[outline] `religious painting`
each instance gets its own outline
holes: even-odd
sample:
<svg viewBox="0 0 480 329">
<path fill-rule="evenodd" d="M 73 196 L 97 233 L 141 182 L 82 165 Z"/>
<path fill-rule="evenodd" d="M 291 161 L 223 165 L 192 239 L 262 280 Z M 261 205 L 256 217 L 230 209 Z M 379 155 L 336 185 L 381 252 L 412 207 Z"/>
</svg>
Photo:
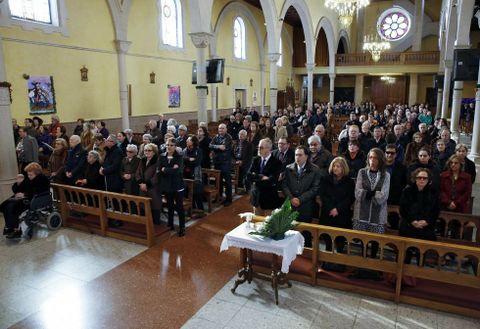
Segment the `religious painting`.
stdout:
<svg viewBox="0 0 480 329">
<path fill-rule="evenodd" d="M 168 85 L 168 107 L 180 107 L 180 86 L 178 86 Z"/>
<path fill-rule="evenodd" d="M 27 81 L 28 95 L 30 107 L 30 114 L 41 114 L 56 113 L 56 107 L 55 94 L 53 80 L 53 76 L 30 76 Z"/>
</svg>

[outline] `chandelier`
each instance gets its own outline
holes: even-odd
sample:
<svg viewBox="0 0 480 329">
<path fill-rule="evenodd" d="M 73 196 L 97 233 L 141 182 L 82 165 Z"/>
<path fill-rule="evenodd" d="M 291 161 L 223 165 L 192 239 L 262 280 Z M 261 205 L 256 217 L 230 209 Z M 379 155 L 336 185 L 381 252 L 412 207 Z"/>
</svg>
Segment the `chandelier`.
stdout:
<svg viewBox="0 0 480 329">
<path fill-rule="evenodd" d="M 382 40 L 376 35 L 374 36 L 369 35 L 364 37 L 363 49 L 364 51 L 368 51 L 371 53 L 372 59 L 374 62 L 378 62 L 380 59 L 382 51 L 383 52 L 386 50 L 390 49 L 390 43 L 386 41 Z"/>
<path fill-rule="evenodd" d="M 333 10 L 337 12 L 339 16 L 339 20 L 342 26 L 347 27 L 352 24 L 354 14 L 357 8 L 361 8 L 369 5 L 370 0 L 325 0 L 325 7 Z"/>
<path fill-rule="evenodd" d="M 391 84 L 395 83 L 395 79 L 394 77 L 386 76 L 381 76 L 381 78 L 379 78 L 387 84 Z"/>
</svg>

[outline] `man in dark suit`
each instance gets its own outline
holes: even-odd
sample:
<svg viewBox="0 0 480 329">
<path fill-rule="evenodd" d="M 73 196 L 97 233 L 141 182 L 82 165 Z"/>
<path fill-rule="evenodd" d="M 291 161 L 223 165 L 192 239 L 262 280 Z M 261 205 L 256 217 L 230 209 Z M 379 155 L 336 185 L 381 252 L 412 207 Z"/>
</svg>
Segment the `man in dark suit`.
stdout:
<svg viewBox="0 0 480 329">
<path fill-rule="evenodd" d="M 389 194 L 387 202 L 388 205 L 399 205 L 400 199 L 402 192 L 405 187 L 407 183 L 407 179 L 406 168 L 403 164 L 396 161 L 396 159 L 398 152 L 398 147 L 394 144 L 388 144 L 385 151 L 386 159 L 386 170 L 390 175 L 390 183 Z M 398 225 L 400 219 L 396 213 L 388 213 L 388 221 L 392 229 L 398 229 Z"/>
<path fill-rule="evenodd" d="M 233 151 L 232 142 L 232 138 L 227 132 L 227 126 L 222 122 L 218 127 L 218 135 L 212 138 L 212 140 L 209 145 L 210 148 L 213 152 L 213 162 L 216 169 L 221 171 L 221 184 L 220 188 L 221 196 L 223 193 L 223 187 L 225 187 L 225 192 L 226 198 L 223 204 L 225 206 L 231 205 L 232 201 L 232 183 L 231 178 L 232 156 Z"/>
<path fill-rule="evenodd" d="M 254 158 L 251 166 L 248 172 L 247 178 L 252 187 L 250 201 L 254 209 L 254 213 L 257 215 L 265 216 L 270 214 L 271 210 L 280 206 L 280 201 L 277 193 L 274 193 L 277 189 L 278 180 L 282 166 L 280 161 L 271 154 L 272 147 L 272 143 L 270 139 L 267 138 L 260 140 L 259 145 L 258 156 Z"/>
<path fill-rule="evenodd" d="M 287 165 L 288 165 L 294 162 L 294 151 L 290 149 L 290 144 L 289 144 L 287 139 L 285 138 L 280 138 L 277 144 L 278 148 L 272 152 L 272 156 L 277 159 L 280 160 L 281 164 L 282 164 L 281 173 L 283 173 Z"/>
<path fill-rule="evenodd" d="M 164 136 L 166 134 L 167 130 L 167 120 L 164 120 L 164 116 L 163 114 L 159 114 L 158 116 L 157 127 L 160 131 L 162 136 Z"/>
<path fill-rule="evenodd" d="M 83 171 L 86 164 L 87 153 L 81 145 L 81 138 L 77 135 L 72 135 L 69 139 L 70 148 L 68 152 L 64 170 L 67 184 L 73 185 Z"/>
</svg>

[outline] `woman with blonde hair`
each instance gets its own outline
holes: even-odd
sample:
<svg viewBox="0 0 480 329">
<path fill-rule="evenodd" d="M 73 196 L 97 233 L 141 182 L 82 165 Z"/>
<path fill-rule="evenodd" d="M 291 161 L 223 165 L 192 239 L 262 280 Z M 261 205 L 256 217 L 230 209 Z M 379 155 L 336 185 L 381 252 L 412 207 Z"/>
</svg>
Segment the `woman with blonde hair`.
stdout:
<svg viewBox="0 0 480 329">
<path fill-rule="evenodd" d="M 322 203 L 322 207 L 320 220 L 320 224 L 334 227 L 352 229 L 352 214 L 351 207 L 355 199 L 354 191 L 355 189 L 355 183 L 349 176 L 349 168 L 346 160 L 342 157 L 336 157 L 331 162 L 328 169 L 329 174 L 323 177 L 320 185 L 321 187 L 320 196 Z M 337 252 L 342 252 L 346 241 L 342 240 L 337 245 Z M 327 250 L 332 250 L 331 241 L 327 241 Z"/>
<path fill-rule="evenodd" d="M 472 190 L 471 178 L 468 173 L 464 172 L 460 157 L 454 153 L 448 160 L 446 164 L 446 170 L 440 174 L 440 201 L 442 210 L 463 213 L 467 213 L 471 212 L 470 201 Z"/>
<path fill-rule="evenodd" d="M 277 144 L 280 138 L 288 138 L 288 135 L 286 127 L 284 125 L 284 120 L 280 117 L 275 120 L 275 124 L 274 131 L 275 131 L 274 136 L 274 144 Z"/>
</svg>

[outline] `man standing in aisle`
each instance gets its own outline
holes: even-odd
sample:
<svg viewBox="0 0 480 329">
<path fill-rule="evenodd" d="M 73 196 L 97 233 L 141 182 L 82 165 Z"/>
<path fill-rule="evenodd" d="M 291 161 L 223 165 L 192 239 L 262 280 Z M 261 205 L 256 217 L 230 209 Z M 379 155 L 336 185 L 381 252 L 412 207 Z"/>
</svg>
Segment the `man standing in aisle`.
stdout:
<svg viewBox="0 0 480 329">
<path fill-rule="evenodd" d="M 227 128 L 225 124 L 220 124 L 218 127 L 218 134 L 214 137 L 210 143 L 210 148 L 213 152 L 214 156 L 213 161 L 215 169 L 219 170 L 221 171 L 221 175 L 220 194 L 223 195 L 223 186 L 225 186 L 225 192 L 226 198 L 223 204 L 225 206 L 231 205 L 232 201 L 232 183 L 231 179 L 232 161 L 232 138 L 227 132 Z"/>
</svg>

